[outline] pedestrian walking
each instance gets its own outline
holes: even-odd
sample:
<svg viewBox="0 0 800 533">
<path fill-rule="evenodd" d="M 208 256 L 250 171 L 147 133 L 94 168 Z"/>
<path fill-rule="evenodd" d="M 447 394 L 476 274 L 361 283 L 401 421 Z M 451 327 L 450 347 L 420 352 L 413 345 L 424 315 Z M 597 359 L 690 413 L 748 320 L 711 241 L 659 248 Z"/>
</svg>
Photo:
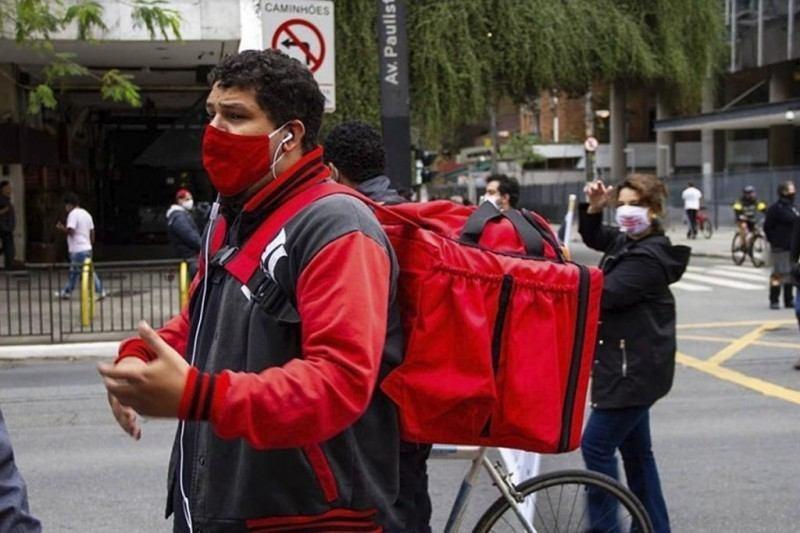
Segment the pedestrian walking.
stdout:
<svg viewBox="0 0 800 533">
<path fill-rule="evenodd" d="M 13 450 L 2 412 L 0 410 L 0 531 L 18 533 L 39 533 L 42 529 L 39 520 L 32 516 L 29 509 L 27 490 L 26 484 L 16 465 Z"/>
<path fill-rule="evenodd" d="M 676 345 L 675 301 L 668 286 L 680 279 L 688 264 L 690 249 L 684 246 L 673 246 L 662 228 L 667 192 L 662 182 L 652 175 L 633 174 L 621 184 L 614 195 L 618 228 L 602 225 L 602 211 L 612 199 L 613 187 L 606 187 L 600 180 L 589 184 L 586 189 L 588 204 L 582 204 L 579 213 L 579 231 L 587 246 L 604 253 L 600 264 L 605 276 L 601 305 L 600 324 L 592 374 L 591 401 L 592 410 L 584 431 L 581 450 L 587 468 L 618 479 L 616 449 L 621 452 L 628 485 L 644 505 L 657 533 L 670 532 L 670 523 L 651 442 L 650 425 L 650 407 L 671 389 L 674 373 Z M 590 490 L 587 495 L 591 531 L 619 531 L 615 510 L 603 494 Z"/>
<path fill-rule="evenodd" d="M 92 252 L 95 239 L 95 228 L 92 216 L 79 205 L 79 197 L 74 192 L 67 192 L 64 197 L 64 204 L 67 215 L 66 225 L 59 220 L 55 227 L 66 234 L 70 266 L 68 281 L 64 288 L 55 294 L 62 299 L 69 299 L 78 282 L 85 260 L 92 257 Z M 95 270 L 94 275 L 95 294 L 97 299 L 104 299 L 108 295 L 103 289 L 103 285 Z"/>
<path fill-rule="evenodd" d="M 696 239 L 697 233 L 697 214 L 701 206 L 702 192 L 694 186 L 693 182 L 689 182 L 687 186 L 682 192 L 682 197 L 684 204 L 684 208 L 689 226 L 687 233 L 687 238 L 692 239 Z"/>
<path fill-rule="evenodd" d="M 271 48 L 263 51 L 248 50 L 225 57 L 209 76 L 213 86 L 205 104 L 211 120 L 203 135 L 202 160 L 222 204 L 214 207 L 204 243 L 202 277 L 191 294 L 189 306 L 157 333 L 142 323 L 139 337 L 121 343 L 116 365 L 99 365 L 117 423 L 134 438 L 141 434 L 136 414 L 180 419 L 170 464 L 167 516 L 174 514 L 174 531 L 376 531 L 397 527 L 399 432 L 396 409 L 380 388 L 381 381 L 402 360 L 402 329 L 395 301 L 398 266 L 389 241 L 371 210 L 357 199 L 340 193 L 311 202 L 307 193 L 330 176 L 317 141 L 325 99 L 307 66 Z M 287 204 L 299 208 L 287 221 L 280 217 Z"/>
<path fill-rule="evenodd" d="M 779 199 L 767 209 L 763 228 L 765 235 L 771 247 L 772 272 L 770 277 L 769 292 L 769 303 L 771 309 L 780 309 L 780 302 L 781 288 L 783 288 L 783 302 L 785 308 L 794 308 L 793 289 L 790 276 L 791 270 L 790 254 L 791 238 L 794 224 L 800 213 L 794 203 L 796 194 L 795 184 L 790 181 L 779 183 L 777 190 Z"/>
<path fill-rule="evenodd" d="M 193 279 L 197 269 L 197 261 L 202 245 L 200 233 L 192 213 L 194 206 L 193 196 L 188 189 L 182 188 L 176 192 L 175 201 L 168 210 L 166 215 L 167 223 L 167 234 L 175 255 L 188 263 L 189 275 Z"/>
<path fill-rule="evenodd" d="M 1 243 L 4 259 L 4 269 L 9 270 L 16 268 L 15 258 L 16 256 L 16 251 L 13 232 L 14 232 L 16 221 L 14 206 L 11 200 L 12 189 L 9 180 L 0 181 L 0 245 Z"/>
</svg>

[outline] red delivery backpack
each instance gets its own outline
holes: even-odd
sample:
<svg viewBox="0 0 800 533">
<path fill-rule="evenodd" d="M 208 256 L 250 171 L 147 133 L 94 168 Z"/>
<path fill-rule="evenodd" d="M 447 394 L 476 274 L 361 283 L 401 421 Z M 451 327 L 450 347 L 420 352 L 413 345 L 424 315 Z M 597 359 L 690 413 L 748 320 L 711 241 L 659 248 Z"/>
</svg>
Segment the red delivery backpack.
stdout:
<svg viewBox="0 0 800 533">
<path fill-rule="evenodd" d="M 566 261 L 550 226 L 534 212 L 514 210 L 502 213 L 487 201 L 477 208 L 461 206 L 443 200 L 426 203 L 373 207 L 395 250 L 400 267 L 398 298 L 406 337 L 405 360 L 383 380 L 382 390 L 398 405 L 403 438 L 414 442 L 467 444 L 508 447 L 546 453 L 565 452 L 579 447 L 589 378 L 593 358 L 602 289 L 602 271 Z"/>
<path fill-rule="evenodd" d="M 263 244 L 303 207 L 330 194 L 345 194 L 359 198 L 372 208 L 391 241 L 399 263 L 398 301 L 403 323 L 406 344 L 404 361 L 388 374 L 380 386 L 398 407 L 402 437 L 412 442 L 466 444 L 507 447 L 549 453 L 569 451 L 579 446 L 591 363 L 593 358 L 602 286 L 601 270 L 567 262 L 549 225 L 535 213 L 517 210 L 502 213 L 487 201 L 479 207 L 467 207 L 444 201 L 383 206 L 342 185 L 327 181 L 314 185 L 282 205 L 257 232 L 238 259 L 246 263 L 248 273 L 256 269 Z"/>
</svg>

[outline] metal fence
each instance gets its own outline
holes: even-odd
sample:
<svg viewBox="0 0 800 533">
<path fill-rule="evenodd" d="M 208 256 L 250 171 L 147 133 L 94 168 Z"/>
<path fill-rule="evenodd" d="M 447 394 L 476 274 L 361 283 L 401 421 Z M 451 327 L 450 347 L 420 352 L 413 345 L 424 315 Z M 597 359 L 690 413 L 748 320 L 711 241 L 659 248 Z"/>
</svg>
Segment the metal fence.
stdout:
<svg viewBox="0 0 800 533">
<path fill-rule="evenodd" d="M 711 181 L 711 190 L 705 192 L 703 203 L 716 226 L 734 226 L 732 204 L 740 197 L 743 187 L 750 185 L 755 187 L 760 200 L 770 204 L 777 200 L 777 185 L 785 181 L 793 181 L 800 187 L 800 167 L 782 167 L 784 168 L 754 169 L 743 171 L 715 173 Z M 558 223 L 563 220 L 567 209 L 568 196 L 575 193 L 581 202 L 583 195 L 584 181 L 563 183 L 521 186 L 519 206 L 537 211 L 551 221 Z M 703 190 L 703 177 L 698 173 L 672 176 L 664 180 L 668 190 L 669 224 L 682 224 L 684 219 L 683 204 L 681 197 L 682 190 L 691 182 L 698 188 Z M 447 185 L 431 187 L 430 193 L 439 198 L 447 198 L 452 195 L 468 195 L 466 186 Z M 479 189 L 477 194 L 482 194 L 483 190 Z"/>
<path fill-rule="evenodd" d="M 60 298 L 58 293 L 66 285 L 69 273 L 69 264 L 27 265 L 25 271 L 0 271 L 0 344 L 14 344 L 28 342 L 62 342 L 119 338 L 121 333 L 133 332 L 141 319 L 147 320 L 153 327 L 159 327 L 181 310 L 180 261 L 156 261 L 151 262 L 95 263 L 95 270 L 102 281 L 106 297 L 94 302 L 91 314 L 82 320 L 80 282 L 69 299 Z"/>
</svg>

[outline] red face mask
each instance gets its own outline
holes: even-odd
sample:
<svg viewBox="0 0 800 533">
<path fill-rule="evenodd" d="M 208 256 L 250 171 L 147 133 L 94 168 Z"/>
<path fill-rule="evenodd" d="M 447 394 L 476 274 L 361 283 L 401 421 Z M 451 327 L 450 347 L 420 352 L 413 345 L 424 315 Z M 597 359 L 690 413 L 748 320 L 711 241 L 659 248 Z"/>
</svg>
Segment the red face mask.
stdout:
<svg viewBox="0 0 800 533">
<path fill-rule="evenodd" d="M 275 162 L 271 156 L 271 137 L 279 132 L 284 127 L 282 126 L 268 135 L 239 135 L 223 131 L 209 124 L 205 129 L 203 137 L 202 150 L 203 164 L 214 187 L 224 196 L 234 196 L 244 191 L 269 173 Z"/>
</svg>

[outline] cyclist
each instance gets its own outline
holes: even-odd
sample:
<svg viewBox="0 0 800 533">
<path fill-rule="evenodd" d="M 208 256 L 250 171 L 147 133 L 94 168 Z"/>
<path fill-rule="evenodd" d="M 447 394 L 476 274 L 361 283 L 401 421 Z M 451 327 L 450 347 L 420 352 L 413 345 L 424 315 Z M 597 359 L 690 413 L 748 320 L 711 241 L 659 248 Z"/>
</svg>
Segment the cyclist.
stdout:
<svg viewBox="0 0 800 533">
<path fill-rule="evenodd" d="M 751 185 L 747 185 L 743 189 L 741 197 L 732 205 L 735 215 L 738 228 L 742 239 L 742 243 L 746 243 L 748 235 L 755 231 L 758 213 L 766 211 L 767 205 L 763 202 L 758 200 L 755 188 Z"/>
</svg>

